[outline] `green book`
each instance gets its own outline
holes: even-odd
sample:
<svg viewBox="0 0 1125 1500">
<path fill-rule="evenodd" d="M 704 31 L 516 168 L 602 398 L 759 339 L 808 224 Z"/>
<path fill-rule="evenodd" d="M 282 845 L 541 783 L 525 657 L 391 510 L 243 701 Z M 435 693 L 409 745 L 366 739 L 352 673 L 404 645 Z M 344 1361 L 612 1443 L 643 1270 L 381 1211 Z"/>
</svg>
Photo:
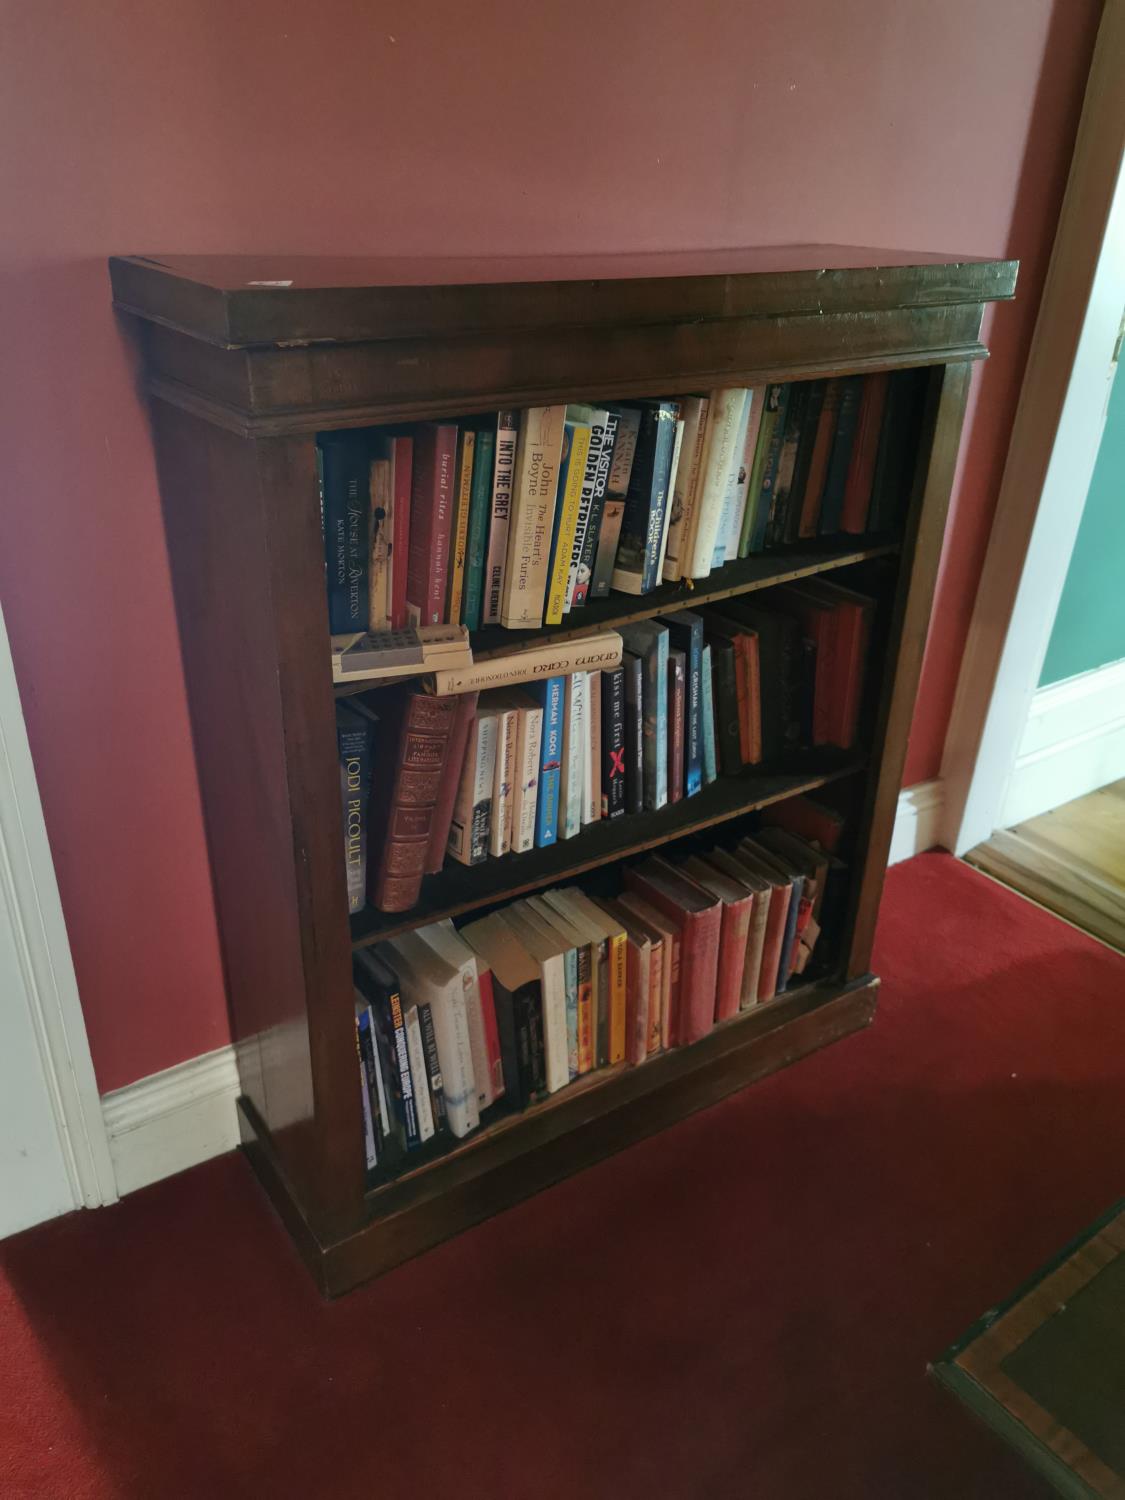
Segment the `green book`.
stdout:
<svg viewBox="0 0 1125 1500">
<path fill-rule="evenodd" d="M 461 622 L 471 631 L 479 629 L 481 624 L 485 565 L 491 508 L 495 432 L 487 429 L 477 431 L 473 463 Z"/>
</svg>

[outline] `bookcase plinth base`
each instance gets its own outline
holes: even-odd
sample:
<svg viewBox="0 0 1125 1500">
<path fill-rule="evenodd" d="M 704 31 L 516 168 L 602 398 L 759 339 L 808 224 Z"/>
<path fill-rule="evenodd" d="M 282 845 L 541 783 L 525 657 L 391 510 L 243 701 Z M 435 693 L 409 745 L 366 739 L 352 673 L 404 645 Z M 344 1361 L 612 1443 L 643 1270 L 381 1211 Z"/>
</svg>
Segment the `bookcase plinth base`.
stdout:
<svg viewBox="0 0 1125 1500">
<path fill-rule="evenodd" d="M 854 981 L 811 984 L 719 1027 L 706 1039 L 567 1094 L 415 1173 L 367 1195 L 359 1222 L 334 1232 L 314 1229 L 277 1163 L 266 1132 L 251 1105 L 240 1100 L 240 1124 L 244 1151 L 325 1295 L 335 1297 L 589 1165 L 870 1024 L 876 1008 L 878 979 L 868 974 Z"/>
</svg>

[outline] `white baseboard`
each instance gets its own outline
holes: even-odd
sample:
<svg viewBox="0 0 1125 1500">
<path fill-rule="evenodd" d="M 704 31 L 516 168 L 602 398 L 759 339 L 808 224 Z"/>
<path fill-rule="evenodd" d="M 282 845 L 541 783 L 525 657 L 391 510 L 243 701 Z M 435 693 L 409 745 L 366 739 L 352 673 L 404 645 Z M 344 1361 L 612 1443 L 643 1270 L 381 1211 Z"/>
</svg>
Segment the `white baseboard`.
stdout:
<svg viewBox="0 0 1125 1500">
<path fill-rule="evenodd" d="M 235 1106 L 239 1088 L 234 1047 L 230 1045 L 142 1079 L 102 1097 L 102 1106 L 118 1193 L 124 1195 L 236 1148 L 239 1138 Z M 901 792 L 889 856 L 891 864 L 933 846 L 940 810 L 942 784 L 934 780 Z"/>
<path fill-rule="evenodd" d="M 137 1081 L 102 1097 L 102 1106 L 118 1193 L 124 1195 L 233 1149 L 239 1138 L 235 1107 L 239 1089 L 234 1047 L 229 1045 Z"/>
<path fill-rule="evenodd" d="M 1007 828 L 1051 810 L 1125 776 L 1125 661 L 1121 661 L 1036 690 L 1002 805 L 999 827 Z"/>
</svg>

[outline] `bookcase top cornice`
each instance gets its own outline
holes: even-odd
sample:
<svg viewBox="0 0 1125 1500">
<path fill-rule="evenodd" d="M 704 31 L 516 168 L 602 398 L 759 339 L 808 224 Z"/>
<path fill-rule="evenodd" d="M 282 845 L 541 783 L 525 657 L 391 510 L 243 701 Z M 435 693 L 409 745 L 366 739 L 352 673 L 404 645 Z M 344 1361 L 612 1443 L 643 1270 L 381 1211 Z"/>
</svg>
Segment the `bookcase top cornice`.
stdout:
<svg viewBox="0 0 1125 1500">
<path fill-rule="evenodd" d="M 574 256 L 492 257 L 126 256 L 109 260 L 117 308 L 224 348 L 287 347 L 563 327 L 589 327 L 937 308 L 1010 299 L 1015 291 L 1017 261 L 838 246 L 799 246 Z"/>
</svg>

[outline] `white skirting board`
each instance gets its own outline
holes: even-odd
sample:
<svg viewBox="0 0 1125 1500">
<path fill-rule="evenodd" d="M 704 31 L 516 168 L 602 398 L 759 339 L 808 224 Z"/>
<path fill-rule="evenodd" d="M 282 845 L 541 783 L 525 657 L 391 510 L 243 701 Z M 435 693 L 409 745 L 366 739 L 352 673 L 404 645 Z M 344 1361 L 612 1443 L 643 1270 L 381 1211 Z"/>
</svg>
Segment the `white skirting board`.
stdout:
<svg viewBox="0 0 1125 1500">
<path fill-rule="evenodd" d="M 235 1105 L 239 1089 L 234 1048 L 230 1045 L 185 1062 L 103 1096 L 102 1102 L 118 1193 L 124 1195 L 233 1149 L 239 1144 Z M 891 864 L 932 846 L 940 808 L 940 782 L 928 782 L 901 793 L 889 857 Z"/>
<path fill-rule="evenodd" d="M 1007 828 L 1051 810 L 1125 776 L 1125 659 L 1036 690 L 1004 797 L 999 826 Z"/>
</svg>

